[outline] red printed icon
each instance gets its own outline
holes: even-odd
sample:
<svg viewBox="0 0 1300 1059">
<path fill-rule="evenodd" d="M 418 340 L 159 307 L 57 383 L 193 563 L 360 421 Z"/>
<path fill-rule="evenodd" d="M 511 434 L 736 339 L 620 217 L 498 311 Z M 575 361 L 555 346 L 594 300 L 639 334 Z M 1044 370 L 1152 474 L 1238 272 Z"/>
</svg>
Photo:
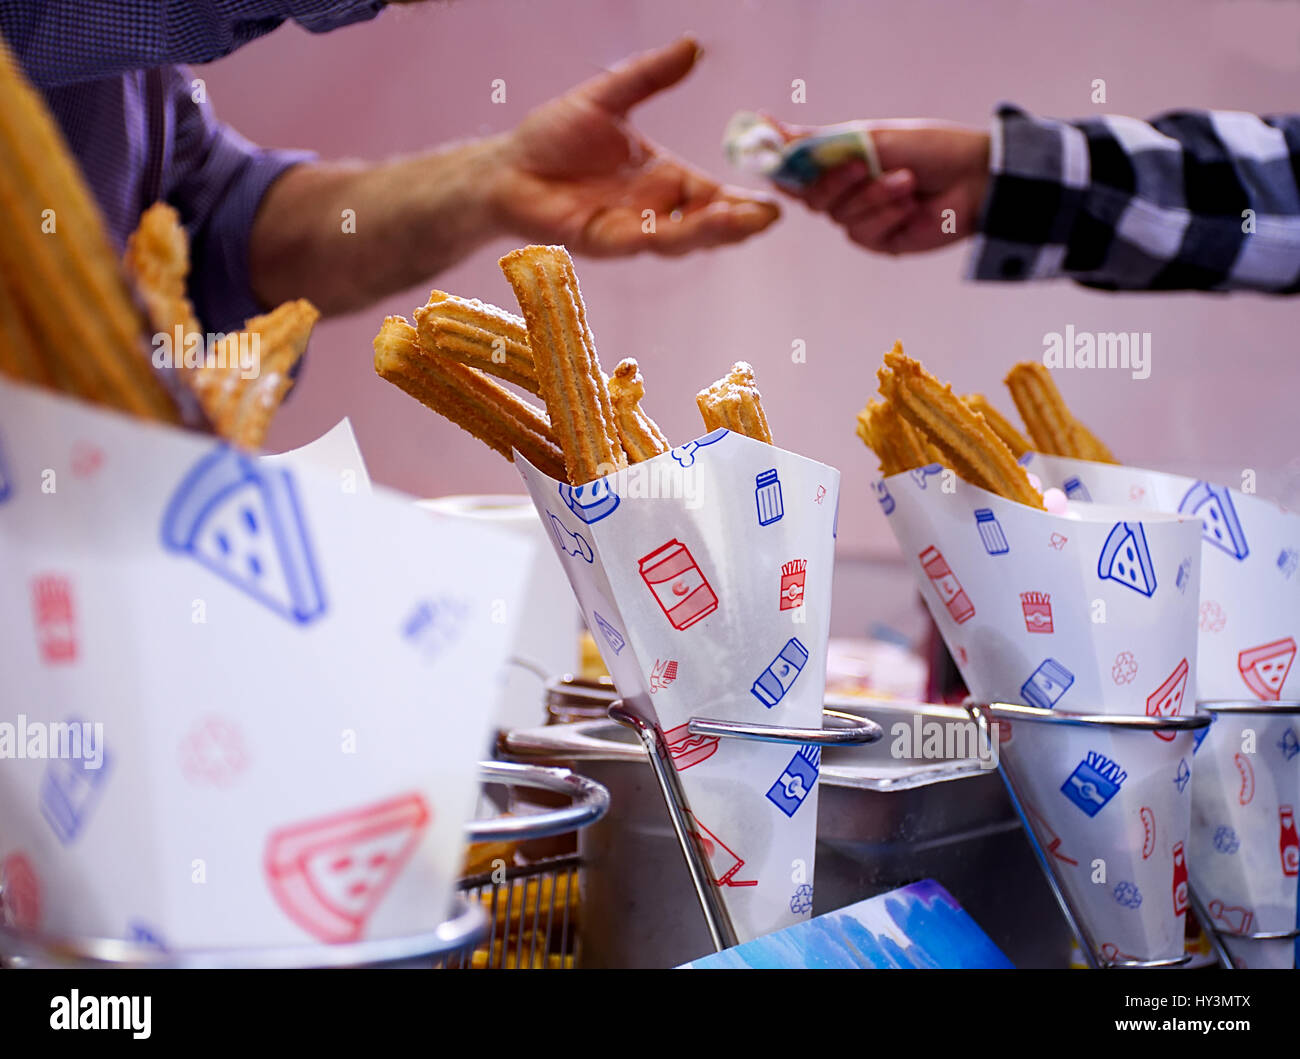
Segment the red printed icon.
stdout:
<svg viewBox="0 0 1300 1059">
<path fill-rule="evenodd" d="M 1222 631 L 1226 623 L 1226 616 L 1220 604 L 1215 601 L 1207 600 L 1200 605 L 1199 614 L 1199 627 L 1201 631 L 1213 633 Z"/>
<path fill-rule="evenodd" d="M 1129 495 L 1130 500 L 1135 502 L 1141 500 L 1145 494 L 1145 487 L 1135 484 L 1130 487 Z"/>
<path fill-rule="evenodd" d="M 719 886 L 742 887 L 758 885 L 758 880 L 739 880 L 735 877 L 746 863 L 693 816 L 689 813 L 695 837 L 708 862 L 715 884 Z"/>
<path fill-rule="evenodd" d="M 1208 910 L 1212 918 L 1217 921 L 1231 932 L 1237 934 L 1244 934 L 1250 931 L 1253 921 L 1253 912 L 1242 906 L 1229 906 L 1219 899 L 1214 899 L 1209 904 Z"/>
<path fill-rule="evenodd" d="M 1143 827 L 1143 838 L 1142 857 L 1145 861 L 1154 853 L 1156 835 L 1156 824 L 1153 810 L 1148 807 L 1142 807 L 1140 811 L 1140 817 Z"/>
<path fill-rule="evenodd" d="M 75 476 L 82 478 L 90 477 L 98 471 L 104 462 L 104 453 L 102 449 L 93 443 L 82 440 L 73 443 L 70 462 L 72 471 Z"/>
<path fill-rule="evenodd" d="M 1238 770 L 1241 781 L 1241 786 L 1239 794 L 1239 804 L 1243 806 L 1249 805 L 1253 800 L 1255 789 L 1255 780 L 1253 766 L 1246 756 L 1239 752 L 1234 754 L 1234 762 Z"/>
<path fill-rule="evenodd" d="M 186 778 L 192 782 L 224 788 L 230 786 L 248 768 L 249 758 L 242 733 L 233 723 L 221 717 L 212 716 L 203 719 L 186 735 L 181 744 L 181 769 Z"/>
<path fill-rule="evenodd" d="M 927 575 L 935 586 L 936 590 L 956 623 L 962 624 L 975 614 L 975 608 L 966 593 L 937 548 L 931 546 L 920 553 L 918 557 Z"/>
<path fill-rule="evenodd" d="M 1035 591 L 1020 593 L 1023 616 L 1027 631 L 1031 633 L 1050 633 L 1054 632 L 1049 594 Z"/>
<path fill-rule="evenodd" d="M 1061 840 L 1040 813 L 1026 802 L 1025 809 L 1035 822 L 1034 829 L 1038 836 L 1040 843 L 1047 852 L 1057 859 L 1073 866 L 1078 866 L 1078 861 L 1060 851 Z M 1049 841 L 1043 842 L 1044 836 L 1050 836 Z"/>
<path fill-rule="evenodd" d="M 676 660 L 670 660 L 666 661 L 656 660 L 649 679 L 649 685 L 652 694 L 664 689 L 676 680 L 678 672 L 678 664 Z"/>
<path fill-rule="evenodd" d="M 1049 546 L 1058 551 L 1062 550 L 1067 542 L 1068 538 L 1054 531 L 1049 538 Z"/>
<path fill-rule="evenodd" d="M 1287 637 L 1267 644 L 1241 651 L 1238 658 L 1238 668 L 1245 683 L 1262 700 L 1279 700 L 1281 691 L 1295 657 L 1298 646 L 1293 638 Z"/>
<path fill-rule="evenodd" d="M 31 586 L 33 611 L 39 651 L 43 661 L 48 664 L 70 663 L 77 659 L 77 644 L 73 596 L 69 579 L 60 575 L 48 574 L 33 579 Z"/>
<path fill-rule="evenodd" d="M 1188 901 L 1188 875 L 1184 853 L 1184 844 L 1180 842 L 1175 844 L 1172 851 L 1173 861 L 1173 881 L 1172 888 L 1174 912 L 1175 916 L 1181 916 L 1186 913 Z"/>
<path fill-rule="evenodd" d="M 21 852 L 12 852 L 0 864 L 0 921 L 19 929 L 32 930 L 40 926 L 42 914 L 41 890 L 37 876 L 27 856 Z"/>
<path fill-rule="evenodd" d="M 802 558 L 785 563 L 781 568 L 780 595 L 780 610 L 786 610 L 795 609 L 802 605 L 804 598 L 806 570 L 807 561 Z"/>
<path fill-rule="evenodd" d="M 1296 876 L 1300 871 L 1300 837 L 1297 832 L 1293 806 L 1283 804 L 1279 809 L 1281 828 L 1279 847 L 1283 873 L 1287 876 Z"/>
<path fill-rule="evenodd" d="M 694 735 L 689 732 L 689 723 L 664 731 L 664 737 L 671 760 L 677 771 L 681 772 L 710 758 L 717 751 L 720 740 L 717 736 Z"/>
<path fill-rule="evenodd" d="M 1116 685 L 1122 685 L 1130 683 L 1135 679 L 1138 669 L 1138 664 L 1132 652 L 1126 651 L 1121 651 L 1117 655 L 1112 668 L 1112 679 Z"/>
<path fill-rule="evenodd" d="M 715 611 L 718 606 L 717 597 L 686 545 L 675 538 L 638 560 L 640 574 L 675 629 L 684 630 Z"/>
<path fill-rule="evenodd" d="M 269 885 L 280 907 L 303 929 L 328 944 L 358 940 L 368 919 L 413 852 L 431 815 L 421 795 L 412 793 L 371 806 L 288 827 L 272 833 L 266 847 L 265 864 Z"/>
<path fill-rule="evenodd" d="M 1102 953 L 1106 960 L 1110 962 L 1125 961 L 1136 961 L 1138 958 L 1131 955 L 1120 951 L 1114 943 L 1106 942 L 1101 947 Z"/>
<path fill-rule="evenodd" d="M 1188 660 L 1183 658 L 1170 676 L 1146 699 L 1146 715 L 1154 717 L 1173 717 L 1179 715 L 1189 673 Z M 1166 741 L 1172 741 L 1177 733 L 1170 731 L 1156 730 L 1156 736 Z"/>
<path fill-rule="evenodd" d="M 817 492 L 814 498 L 815 503 L 822 504 L 827 493 L 826 488 L 822 485 L 818 485 Z"/>
</svg>

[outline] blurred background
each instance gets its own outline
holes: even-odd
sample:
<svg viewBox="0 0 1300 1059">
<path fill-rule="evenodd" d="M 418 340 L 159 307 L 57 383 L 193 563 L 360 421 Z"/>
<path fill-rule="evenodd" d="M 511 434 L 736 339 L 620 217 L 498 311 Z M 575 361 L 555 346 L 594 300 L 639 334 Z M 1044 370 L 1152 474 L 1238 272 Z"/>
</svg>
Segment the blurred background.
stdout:
<svg viewBox="0 0 1300 1059">
<path fill-rule="evenodd" d="M 1143 117 L 1185 106 L 1282 113 L 1300 107 L 1300 5 L 1263 0 L 1095 0 L 1083 6 L 1040 0 L 804 0 L 546 0 L 465 0 L 388 9 L 372 22 L 317 37 L 289 25 L 212 65 L 197 69 L 221 118 L 263 145 L 312 148 L 326 158 L 377 158 L 506 130 L 534 106 L 630 54 L 692 31 L 706 49 L 702 64 L 683 84 L 633 113 L 644 134 L 725 180 L 744 183 L 720 155 L 721 131 L 735 109 L 761 109 L 801 124 L 896 116 L 938 117 L 983 126 L 999 100 L 1062 119 L 1109 112 Z M 777 444 L 842 469 L 834 632 L 861 636 L 880 621 L 913 635 L 921 621 L 910 579 L 868 486 L 877 463 L 853 433 L 855 415 L 873 391 L 881 352 L 897 339 L 960 392 L 979 390 L 1011 412 L 1001 379 L 1013 361 L 1041 356 L 1045 333 L 1065 330 L 1151 332 L 1152 372 L 1141 382 L 1120 371 L 1062 371 L 1057 380 L 1073 408 L 1127 462 L 1238 482 L 1245 467 L 1257 471 L 1259 493 L 1284 498 L 1294 491 L 1292 399 L 1298 302 L 1252 295 L 1109 295 L 1068 283 L 977 285 L 964 279 L 969 247 L 899 259 L 869 255 L 800 204 L 786 199 L 782 221 L 743 246 L 678 259 L 578 260 L 589 317 L 607 371 L 623 355 L 639 357 L 647 380 L 646 408 L 675 441 L 702 431 L 693 396 L 739 358 L 754 363 Z M 271 449 L 301 445 L 349 414 L 375 480 L 424 497 L 466 492 L 522 492 L 517 473 L 495 454 L 373 374 L 370 343 L 385 313 L 410 314 L 428 293 L 421 287 L 359 314 L 319 325 L 298 389 L 271 431 Z M 515 243 L 506 239 L 436 279 L 437 287 L 514 307 L 495 259 Z M 791 82 L 806 83 L 806 103 L 791 103 Z M 506 82 L 506 103 L 492 103 L 492 82 Z M 1091 102 L 1095 79 L 1105 80 L 1106 103 Z M 806 343 L 806 363 L 791 362 L 795 341 Z"/>
</svg>

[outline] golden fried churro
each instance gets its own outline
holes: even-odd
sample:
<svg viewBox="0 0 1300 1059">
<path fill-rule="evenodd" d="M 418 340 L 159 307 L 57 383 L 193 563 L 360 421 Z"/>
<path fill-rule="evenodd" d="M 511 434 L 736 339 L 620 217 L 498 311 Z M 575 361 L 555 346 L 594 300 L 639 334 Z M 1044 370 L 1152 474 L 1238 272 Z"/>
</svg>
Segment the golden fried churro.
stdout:
<svg viewBox="0 0 1300 1059">
<path fill-rule="evenodd" d="M 11 292 L 0 281 L 0 373 L 22 381 L 44 385 L 55 384 L 51 374 L 51 364 L 42 359 L 37 344 L 37 340 L 23 310 Z"/>
<path fill-rule="evenodd" d="M 620 443 L 612 406 L 571 259 L 563 246 L 530 246 L 515 250 L 500 259 L 500 265 L 514 291 L 526 322 L 540 393 L 545 402 L 555 434 L 560 443 L 570 484 L 581 485 L 628 465 Z"/>
<path fill-rule="evenodd" d="M 417 329 L 401 317 L 387 317 L 374 341 L 376 372 L 512 461 L 515 448 L 543 473 L 564 480 L 565 458 L 554 438 L 547 418 L 541 411 L 480 372 L 419 347 Z"/>
<path fill-rule="evenodd" d="M 123 261 L 126 272 L 145 307 L 149 320 L 155 331 L 173 335 L 180 326 L 183 343 L 191 333 L 203 333 L 186 293 L 186 280 L 190 270 L 189 242 L 176 210 L 166 203 L 156 202 L 142 214 L 134 232 L 128 237 Z"/>
<path fill-rule="evenodd" d="M 535 395 L 540 392 L 525 320 L 493 305 L 433 290 L 425 306 L 414 312 L 421 348 L 438 352 L 467 366 L 476 368 L 515 384 Z"/>
<path fill-rule="evenodd" d="M 879 373 L 881 392 L 904 419 L 923 432 L 942 454 L 950 467 L 971 483 L 1007 498 L 1039 509 L 1043 508 L 1041 495 L 1032 485 L 1024 469 L 984 420 L 953 395 L 950 385 L 941 384 L 916 361 L 904 355 L 900 342 L 885 357 L 885 366 Z"/>
<path fill-rule="evenodd" d="M 0 279 L 23 314 L 53 383 L 88 399 L 150 419 L 178 422 L 179 409 L 154 373 L 148 358 L 140 317 L 133 304 L 98 210 L 55 124 L 39 95 L 28 85 L 4 45 L 0 41 L 0 231 Z"/>
<path fill-rule="evenodd" d="M 608 387 L 620 441 L 631 463 L 643 461 L 670 450 L 671 446 L 666 437 L 654 421 L 639 406 L 644 394 L 644 382 L 635 359 L 627 358 L 620 361 L 608 383 Z"/>
<path fill-rule="evenodd" d="M 965 396 L 961 399 L 971 410 L 983 416 L 988 425 L 1009 448 L 1017 460 L 1033 447 L 1030 443 L 987 399 L 983 394 L 974 393 Z"/>
<path fill-rule="evenodd" d="M 858 415 L 857 434 L 876 454 L 880 462 L 881 474 L 889 476 L 941 461 L 941 455 L 886 401 L 872 400 Z"/>
<path fill-rule="evenodd" d="M 1116 462 L 1107 447 L 1076 419 L 1066 404 L 1047 368 L 1036 360 L 1016 364 L 1006 377 L 1005 382 L 1033 441 L 1035 449 L 1046 454 L 1111 463 Z"/>
<path fill-rule="evenodd" d="M 772 437 L 762 405 L 752 366 L 745 362 L 736 362 L 728 374 L 697 394 L 697 402 L 707 431 L 725 428 L 771 445 Z"/>
</svg>

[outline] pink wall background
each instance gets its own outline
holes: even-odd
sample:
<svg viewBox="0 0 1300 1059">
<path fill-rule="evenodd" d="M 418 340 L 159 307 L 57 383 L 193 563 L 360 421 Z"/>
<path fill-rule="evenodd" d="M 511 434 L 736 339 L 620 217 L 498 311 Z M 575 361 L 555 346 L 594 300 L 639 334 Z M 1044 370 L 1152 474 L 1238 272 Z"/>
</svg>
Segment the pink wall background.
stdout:
<svg viewBox="0 0 1300 1059">
<path fill-rule="evenodd" d="M 999 99 L 1062 118 L 1106 111 L 1142 116 L 1184 105 L 1278 112 L 1300 107 L 1300 8 L 1276 2 L 1012 2 L 718 0 L 705 4 L 676 0 L 466 0 L 385 11 L 375 22 L 317 38 L 290 26 L 201 71 L 220 115 L 259 143 L 314 148 L 326 157 L 379 157 L 509 128 L 532 106 L 629 53 L 692 30 L 705 45 L 706 59 L 685 84 L 636 112 L 640 129 L 689 160 L 731 180 L 717 142 L 735 108 L 764 108 L 799 122 L 829 122 L 858 117 L 936 116 L 983 125 Z M 851 246 L 836 228 L 791 203 L 778 227 L 740 247 L 676 260 L 578 261 L 590 318 L 607 369 L 625 354 L 640 357 L 648 382 L 647 408 L 676 441 L 701 431 L 692 395 L 738 358 L 755 364 L 778 444 L 839 466 L 844 474 L 839 543 L 845 557 L 887 556 L 896 550 L 866 486 L 876 464 L 853 434 L 854 415 L 872 391 L 880 354 L 896 338 L 961 391 L 980 388 L 1011 409 L 1000 380 L 1011 361 L 1040 355 L 1045 331 L 1152 331 L 1154 371 L 1145 382 L 1117 372 L 1073 372 L 1060 378 L 1068 399 L 1128 462 L 1232 476 L 1254 467 L 1262 493 L 1282 493 L 1297 446 L 1293 424 L 1296 301 L 1241 295 L 1106 296 L 1063 283 L 993 286 L 963 282 L 966 247 L 902 260 L 876 257 Z M 521 490 L 517 474 L 501 459 L 372 374 L 370 341 L 385 313 L 409 313 L 428 293 L 424 287 L 318 328 L 305 376 L 272 432 L 272 448 L 299 445 L 349 414 L 376 480 L 420 495 Z M 494 262 L 510 240 L 486 248 L 436 281 L 440 287 L 512 306 L 511 294 Z M 1093 78 L 1107 81 L 1106 106 L 1089 102 Z M 807 81 L 807 103 L 790 104 L 791 79 Z M 507 104 L 490 103 L 491 81 L 507 82 Z M 806 342 L 807 364 L 790 363 L 794 339 Z"/>
</svg>

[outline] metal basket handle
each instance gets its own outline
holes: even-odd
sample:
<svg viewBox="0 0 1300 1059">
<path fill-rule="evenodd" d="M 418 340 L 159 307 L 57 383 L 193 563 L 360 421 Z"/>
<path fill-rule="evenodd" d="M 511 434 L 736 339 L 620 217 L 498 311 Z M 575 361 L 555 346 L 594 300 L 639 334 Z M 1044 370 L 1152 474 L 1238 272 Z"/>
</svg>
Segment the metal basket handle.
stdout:
<svg viewBox="0 0 1300 1059">
<path fill-rule="evenodd" d="M 480 763 L 480 776 L 484 783 L 544 790 L 569 796 L 574 800 L 569 806 L 517 817 L 506 816 L 470 821 L 465 828 L 467 841 L 476 842 L 509 840 L 528 841 L 577 831 L 598 821 L 608 810 L 610 803 L 609 791 L 600 784 L 565 769 L 492 761 Z"/>
</svg>

